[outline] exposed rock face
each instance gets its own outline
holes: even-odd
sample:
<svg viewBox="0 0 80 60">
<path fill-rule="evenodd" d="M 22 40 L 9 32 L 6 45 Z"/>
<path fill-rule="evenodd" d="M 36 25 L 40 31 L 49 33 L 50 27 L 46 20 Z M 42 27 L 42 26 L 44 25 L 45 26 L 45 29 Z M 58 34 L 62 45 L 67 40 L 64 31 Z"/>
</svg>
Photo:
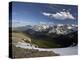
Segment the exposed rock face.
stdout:
<svg viewBox="0 0 80 60">
<path fill-rule="evenodd" d="M 18 47 L 26 49 L 37 49 L 39 47 L 35 44 L 34 44 L 23 42 L 19 42 L 14 44 L 17 48 Z"/>
</svg>

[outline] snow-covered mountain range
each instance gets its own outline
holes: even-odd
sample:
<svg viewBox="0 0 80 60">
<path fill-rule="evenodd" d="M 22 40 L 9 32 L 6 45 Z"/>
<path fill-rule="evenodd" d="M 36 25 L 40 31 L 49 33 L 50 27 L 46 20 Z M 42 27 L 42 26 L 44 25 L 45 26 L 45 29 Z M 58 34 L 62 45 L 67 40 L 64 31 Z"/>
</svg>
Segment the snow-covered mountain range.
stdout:
<svg viewBox="0 0 80 60">
<path fill-rule="evenodd" d="M 63 34 L 67 34 L 73 31 L 77 31 L 78 29 L 78 25 L 68 24 L 63 24 L 51 25 L 44 24 L 41 24 L 37 25 L 32 25 L 34 26 L 28 25 L 20 27 L 13 27 L 12 30 L 21 31 L 25 31 L 29 29 L 30 29 L 37 32 L 45 32 L 50 33 Z"/>
</svg>

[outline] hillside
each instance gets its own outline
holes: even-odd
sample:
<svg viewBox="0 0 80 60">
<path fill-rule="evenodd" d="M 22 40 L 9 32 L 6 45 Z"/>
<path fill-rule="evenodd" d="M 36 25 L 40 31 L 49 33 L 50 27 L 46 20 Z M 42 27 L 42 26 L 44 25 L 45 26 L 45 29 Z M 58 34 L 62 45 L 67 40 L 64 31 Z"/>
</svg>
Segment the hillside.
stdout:
<svg viewBox="0 0 80 60">
<path fill-rule="evenodd" d="M 58 56 L 59 54 L 57 54 L 51 51 L 39 51 L 34 49 L 24 49 L 24 48 L 16 47 L 16 45 L 14 43 L 18 43 L 18 42 L 27 42 L 31 44 L 39 44 L 39 46 L 43 46 L 43 47 L 46 47 L 47 45 L 45 45 L 44 43 L 51 44 L 43 40 L 43 41 L 41 40 L 41 41 L 38 41 L 38 40 L 33 40 L 33 39 L 21 32 L 13 31 L 11 34 L 12 34 L 12 45 L 11 46 L 12 46 L 12 56 L 11 56 L 12 58 L 24 58 L 24 57 L 29 58 L 29 57 L 46 57 L 46 56 Z M 24 39 L 26 39 L 26 41 Z M 30 41 L 30 40 L 32 40 Z M 31 43 L 30 42 L 31 42 Z M 11 43 L 10 43 L 11 44 Z M 35 53 L 36 53 L 36 54 Z"/>
<path fill-rule="evenodd" d="M 26 36 L 29 36 L 32 40 L 33 43 L 37 44 L 39 47 L 43 47 L 43 48 L 60 48 L 60 47 L 67 47 L 72 45 L 75 46 L 75 45 L 79 44 L 77 43 L 78 42 L 78 32 L 77 31 L 74 31 L 68 34 L 62 35 L 62 34 L 55 34 L 55 33 L 51 33 L 51 34 L 45 32 L 36 32 L 32 30 L 30 31 L 29 29 L 28 31 L 24 31 L 23 33 L 25 34 Z M 32 31 L 32 32 L 31 32 Z"/>
<path fill-rule="evenodd" d="M 13 32 L 11 33 L 12 35 L 12 43 L 22 42 L 26 41 L 27 42 L 31 42 L 31 39 L 23 34 L 24 33 L 18 32 Z"/>
</svg>

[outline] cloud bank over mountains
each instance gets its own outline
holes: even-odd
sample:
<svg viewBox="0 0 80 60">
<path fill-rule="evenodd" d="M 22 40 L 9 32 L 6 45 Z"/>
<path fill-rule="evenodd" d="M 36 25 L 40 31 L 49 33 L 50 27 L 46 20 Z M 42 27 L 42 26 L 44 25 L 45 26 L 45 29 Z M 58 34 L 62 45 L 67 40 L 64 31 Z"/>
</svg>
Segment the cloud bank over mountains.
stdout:
<svg viewBox="0 0 80 60">
<path fill-rule="evenodd" d="M 69 11 L 65 12 L 67 11 L 59 11 L 61 12 L 51 13 L 43 12 L 42 14 L 45 16 L 57 19 L 62 20 L 70 19 L 74 20 L 75 18 Z"/>
</svg>

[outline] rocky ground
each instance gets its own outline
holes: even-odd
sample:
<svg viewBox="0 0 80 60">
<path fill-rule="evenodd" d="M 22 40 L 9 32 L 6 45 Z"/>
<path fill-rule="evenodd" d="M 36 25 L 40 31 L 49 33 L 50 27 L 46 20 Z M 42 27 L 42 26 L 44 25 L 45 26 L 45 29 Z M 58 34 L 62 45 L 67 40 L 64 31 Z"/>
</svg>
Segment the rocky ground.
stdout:
<svg viewBox="0 0 80 60">
<path fill-rule="evenodd" d="M 31 57 L 29 58 L 34 57 L 41 57 L 54 56 L 58 56 L 60 54 L 57 54 L 51 51 L 40 51 L 32 49 L 26 49 L 20 48 L 13 46 L 12 47 L 12 58 L 27 58 Z"/>
</svg>

